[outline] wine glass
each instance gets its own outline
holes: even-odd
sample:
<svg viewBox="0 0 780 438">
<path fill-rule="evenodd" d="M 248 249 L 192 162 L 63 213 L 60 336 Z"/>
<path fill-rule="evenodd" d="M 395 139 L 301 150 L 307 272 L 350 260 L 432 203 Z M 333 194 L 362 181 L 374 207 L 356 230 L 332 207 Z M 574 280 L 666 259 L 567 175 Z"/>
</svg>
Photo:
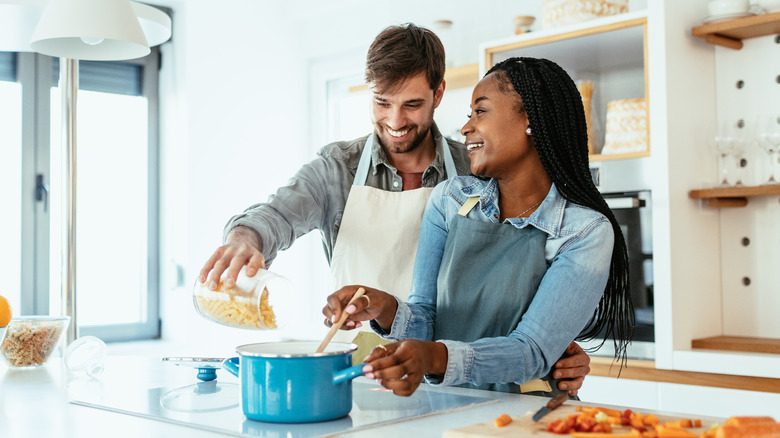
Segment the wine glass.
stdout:
<svg viewBox="0 0 780 438">
<path fill-rule="evenodd" d="M 742 180 L 744 166 L 747 162 L 745 160 L 745 154 L 750 143 L 751 134 L 749 136 L 749 130 L 745 125 L 744 120 L 739 120 L 735 125 L 731 125 L 728 127 L 730 130 L 730 136 L 732 140 L 732 145 L 730 153 L 733 157 L 735 161 L 735 178 L 734 186 L 743 186 L 744 184 Z"/>
<path fill-rule="evenodd" d="M 729 186 L 729 178 L 728 171 L 729 163 L 728 159 L 732 152 L 734 145 L 734 139 L 729 128 L 729 122 L 722 122 L 719 127 L 713 142 L 714 147 L 719 159 L 718 162 L 719 175 L 718 179 L 720 187 Z"/>
<path fill-rule="evenodd" d="M 756 142 L 769 156 L 768 178 L 763 184 L 776 184 L 780 183 L 775 172 L 778 150 L 780 150 L 780 114 L 763 114 L 758 116 L 756 127 Z"/>
</svg>

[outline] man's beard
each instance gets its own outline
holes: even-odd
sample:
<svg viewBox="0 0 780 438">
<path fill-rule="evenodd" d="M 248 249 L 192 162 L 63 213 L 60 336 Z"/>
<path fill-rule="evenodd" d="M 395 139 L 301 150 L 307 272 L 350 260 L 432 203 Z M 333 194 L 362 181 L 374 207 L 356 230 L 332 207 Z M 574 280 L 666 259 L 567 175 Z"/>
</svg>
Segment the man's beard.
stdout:
<svg viewBox="0 0 780 438">
<path fill-rule="evenodd" d="M 389 136 L 385 125 L 379 126 L 383 135 L 378 135 L 380 143 L 386 151 L 397 154 L 408 153 L 417 149 L 422 143 L 430 131 L 431 125 L 426 126 L 425 129 L 420 129 L 414 137 L 410 141 L 401 143 L 393 142 L 385 142 L 383 139 L 384 136 Z M 417 124 L 409 128 L 411 130 L 416 130 Z"/>
</svg>

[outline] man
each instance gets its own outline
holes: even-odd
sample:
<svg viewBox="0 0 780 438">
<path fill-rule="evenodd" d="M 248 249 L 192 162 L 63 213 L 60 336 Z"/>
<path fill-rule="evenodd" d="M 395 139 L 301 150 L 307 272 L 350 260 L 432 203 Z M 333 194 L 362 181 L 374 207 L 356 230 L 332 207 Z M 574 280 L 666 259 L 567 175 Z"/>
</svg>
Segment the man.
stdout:
<svg viewBox="0 0 780 438">
<path fill-rule="evenodd" d="M 443 137 L 434 123 L 433 114 L 444 93 L 445 54 L 441 40 L 429 30 L 410 24 L 389 27 L 378 35 L 367 52 L 366 77 L 371 95 L 371 117 L 375 131 L 370 135 L 350 141 L 335 142 L 322 148 L 315 159 L 301 168 L 286 186 L 281 188 L 265 203 L 253 205 L 243 213 L 232 218 L 225 227 L 224 245 L 217 249 L 201 270 L 199 280 L 215 290 L 222 274 L 226 271 L 225 286 L 232 287 L 240 269 L 246 265 L 246 275 L 252 276 L 275 258 L 277 251 L 289 248 L 296 238 L 315 229 L 320 230 L 327 259 L 330 263 L 334 290 L 349 284 L 365 284 L 392 293 L 404 299 L 408 296 L 423 211 L 432 188 L 449 177 L 469 174 L 469 162 L 463 145 Z M 560 382 L 559 388 L 576 395 L 589 368 L 589 358 L 577 344 L 571 343 L 565 357 L 556 363 L 555 377 L 571 379 Z M 529 392 L 538 389 L 529 385 Z"/>
</svg>

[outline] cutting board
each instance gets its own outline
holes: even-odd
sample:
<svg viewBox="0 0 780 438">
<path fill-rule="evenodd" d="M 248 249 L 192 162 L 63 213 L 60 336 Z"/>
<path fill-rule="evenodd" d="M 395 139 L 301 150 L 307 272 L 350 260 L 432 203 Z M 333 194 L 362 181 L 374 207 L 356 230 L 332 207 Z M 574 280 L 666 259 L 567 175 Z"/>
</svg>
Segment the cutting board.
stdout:
<svg viewBox="0 0 780 438">
<path fill-rule="evenodd" d="M 579 414 L 576 410 L 576 406 L 564 404 L 546 415 L 537 423 L 533 422 L 531 412 L 525 415 L 515 416 L 510 412 L 506 412 L 512 417 L 513 421 L 506 426 L 499 428 L 494 425 L 494 418 L 487 419 L 488 421 L 455 429 L 444 431 L 443 438 L 465 438 L 522 437 L 530 436 L 567 438 L 569 434 L 561 435 L 547 432 L 546 428 L 549 423 L 557 419 L 564 418 L 570 414 Z M 656 414 L 661 425 L 667 421 L 679 420 L 686 417 L 678 417 Z M 704 427 L 696 428 L 686 428 L 685 430 L 693 432 L 698 435 L 703 431 L 709 428 L 710 424 L 703 422 Z M 615 427 L 612 432 L 616 433 L 629 431 L 629 429 Z M 644 414 L 649 413 L 640 410 Z"/>
</svg>

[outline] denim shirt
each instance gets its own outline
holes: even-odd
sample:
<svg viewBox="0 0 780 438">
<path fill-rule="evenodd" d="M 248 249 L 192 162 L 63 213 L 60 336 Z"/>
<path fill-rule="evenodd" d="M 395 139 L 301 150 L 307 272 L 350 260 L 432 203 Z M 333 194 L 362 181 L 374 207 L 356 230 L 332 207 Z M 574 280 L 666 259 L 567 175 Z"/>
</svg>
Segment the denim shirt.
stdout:
<svg viewBox="0 0 780 438">
<path fill-rule="evenodd" d="M 449 354 L 445 376 L 426 376 L 428 383 L 450 385 L 469 383 L 473 384 L 514 382 L 520 384 L 545 376 L 570 343 L 586 326 L 593 316 L 607 283 L 614 240 L 613 228 L 607 218 L 595 210 L 569 202 L 560 195 L 553 184 L 544 201 L 529 218 L 507 218 L 503 224 L 520 228 L 532 226 L 546 232 L 545 256 L 548 267 L 535 296 L 517 327 L 507 337 L 485 338 L 468 343 L 457 340 L 438 340 L 446 345 Z M 380 334 L 395 340 L 409 338 L 432 340 L 437 300 L 437 279 L 449 228 L 461 205 L 471 196 L 480 196 L 480 201 L 468 214 L 468 219 L 499 223 L 498 185 L 495 180 L 482 180 L 470 175 L 446 181 L 436 186 L 428 202 L 423 218 L 409 301 L 405 303 L 399 300 L 397 312 L 390 333 L 385 333 L 373 322 L 372 327 Z M 463 271 L 463 275 L 480 275 L 480 273 Z M 485 318 L 491 315 L 474 315 L 475 318 Z"/>
</svg>

